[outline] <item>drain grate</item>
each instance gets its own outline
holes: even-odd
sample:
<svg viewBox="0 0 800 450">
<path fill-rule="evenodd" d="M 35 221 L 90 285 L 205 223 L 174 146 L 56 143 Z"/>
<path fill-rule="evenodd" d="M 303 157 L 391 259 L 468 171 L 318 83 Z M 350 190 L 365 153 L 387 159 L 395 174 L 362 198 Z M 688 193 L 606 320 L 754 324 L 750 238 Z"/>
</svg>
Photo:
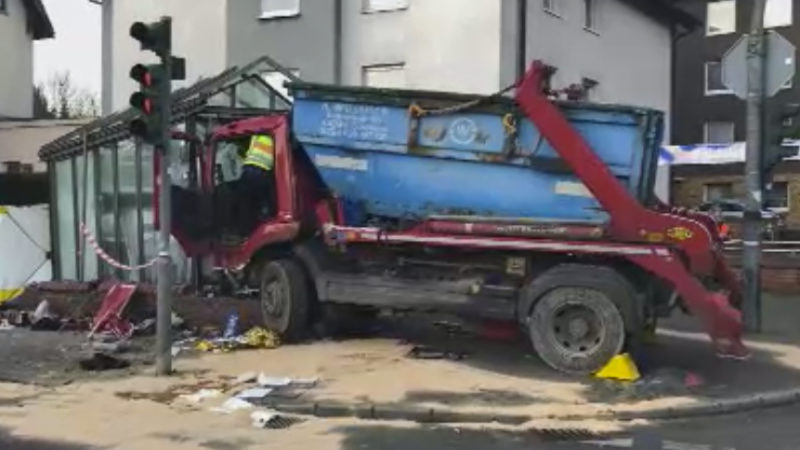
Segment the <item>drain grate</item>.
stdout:
<svg viewBox="0 0 800 450">
<path fill-rule="evenodd" d="M 536 436 L 545 441 L 578 441 L 596 439 L 603 436 L 598 433 L 587 429 L 573 428 L 553 429 L 555 428 L 543 428 L 541 429 L 533 429 L 531 430 Z"/>
<path fill-rule="evenodd" d="M 271 429 L 285 429 L 297 424 L 305 421 L 305 419 L 294 417 L 289 417 L 279 416 L 269 422 L 266 426 L 266 428 Z"/>
</svg>

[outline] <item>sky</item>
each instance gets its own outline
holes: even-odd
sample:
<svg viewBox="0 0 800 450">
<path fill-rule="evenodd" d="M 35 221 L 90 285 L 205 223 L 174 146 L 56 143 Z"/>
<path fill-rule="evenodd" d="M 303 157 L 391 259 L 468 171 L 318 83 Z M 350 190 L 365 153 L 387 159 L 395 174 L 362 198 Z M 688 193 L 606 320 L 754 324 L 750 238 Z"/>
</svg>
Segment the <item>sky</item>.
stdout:
<svg viewBox="0 0 800 450">
<path fill-rule="evenodd" d="M 34 45 L 34 78 L 36 83 L 44 83 L 52 73 L 69 70 L 76 87 L 87 89 L 99 95 L 101 88 L 101 7 L 86 0 L 42 0 L 55 29 L 55 38 L 37 41 Z"/>
</svg>

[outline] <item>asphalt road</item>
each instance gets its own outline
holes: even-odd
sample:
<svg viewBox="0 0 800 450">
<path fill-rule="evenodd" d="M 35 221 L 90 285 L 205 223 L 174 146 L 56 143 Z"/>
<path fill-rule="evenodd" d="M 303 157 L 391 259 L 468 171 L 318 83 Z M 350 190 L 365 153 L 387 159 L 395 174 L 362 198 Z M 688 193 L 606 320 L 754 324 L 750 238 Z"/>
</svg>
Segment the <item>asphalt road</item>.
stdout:
<svg viewBox="0 0 800 450">
<path fill-rule="evenodd" d="M 594 450 L 599 449 L 615 450 L 622 449 L 649 450 L 653 449 L 676 450 L 800 450 L 800 406 L 788 408 L 755 411 L 743 414 L 669 422 L 641 428 L 616 436 L 591 438 L 578 441 L 557 441 L 551 436 L 529 432 L 514 433 L 510 432 L 459 430 L 441 427 L 422 427 L 415 429 L 399 429 L 387 426 L 377 425 L 342 428 L 335 431 L 344 435 L 341 448 L 345 450 L 368 449 L 394 450 L 455 449 L 477 450 L 492 449 Z"/>
</svg>

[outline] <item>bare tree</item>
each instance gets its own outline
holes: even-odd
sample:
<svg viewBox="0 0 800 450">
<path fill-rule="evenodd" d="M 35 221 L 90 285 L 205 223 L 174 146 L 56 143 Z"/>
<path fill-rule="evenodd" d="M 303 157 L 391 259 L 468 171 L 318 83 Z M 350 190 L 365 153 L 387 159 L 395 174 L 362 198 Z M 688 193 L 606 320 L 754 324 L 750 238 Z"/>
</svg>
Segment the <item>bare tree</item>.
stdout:
<svg viewBox="0 0 800 450">
<path fill-rule="evenodd" d="M 86 89 L 76 87 L 69 72 L 65 71 L 55 73 L 50 76 L 44 86 L 39 87 L 44 93 L 51 114 L 55 117 L 62 119 L 95 117 L 99 116 L 100 111 L 98 95 Z"/>
<path fill-rule="evenodd" d="M 33 114 L 35 119 L 50 119 L 54 118 L 52 111 L 42 85 L 34 85 L 33 100 Z"/>
</svg>

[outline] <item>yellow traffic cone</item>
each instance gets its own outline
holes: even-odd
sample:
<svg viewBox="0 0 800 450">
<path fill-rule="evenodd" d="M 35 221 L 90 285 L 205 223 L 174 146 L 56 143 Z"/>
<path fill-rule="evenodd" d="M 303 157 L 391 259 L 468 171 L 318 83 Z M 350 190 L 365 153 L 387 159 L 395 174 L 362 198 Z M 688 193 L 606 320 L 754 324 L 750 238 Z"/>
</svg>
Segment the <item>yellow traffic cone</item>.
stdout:
<svg viewBox="0 0 800 450">
<path fill-rule="evenodd" d="M 607 379 L 621 381 L 637 381 L 641 376 L 635 363 L 629 354 L 625 353 L 614 356 L 603 368 L 594 374 L 594 377 L 602 379 Z"/>
</svg>

